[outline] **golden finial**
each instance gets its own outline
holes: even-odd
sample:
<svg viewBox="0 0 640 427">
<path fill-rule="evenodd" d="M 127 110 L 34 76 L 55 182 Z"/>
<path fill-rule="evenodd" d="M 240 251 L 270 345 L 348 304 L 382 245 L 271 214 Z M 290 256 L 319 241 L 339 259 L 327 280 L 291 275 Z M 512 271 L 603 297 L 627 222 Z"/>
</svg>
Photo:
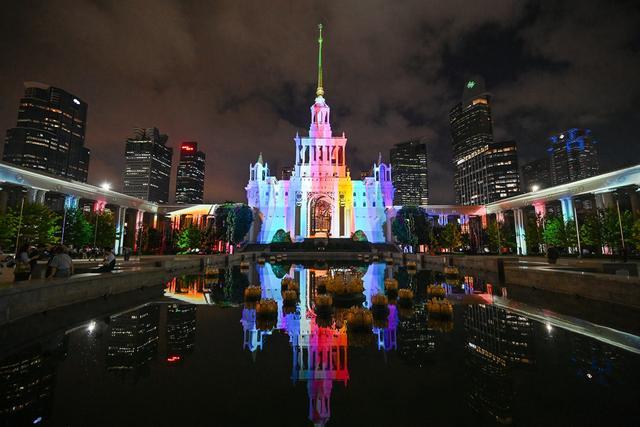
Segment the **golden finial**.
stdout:
<svg viewBox="0 0 640 427">
<path fill-rule="evenodd" d="M 323 96 L 324 94 L 323 86 L 322 65 L 322 41 L 323 43 L 322 35 L 322 31 L 323 25 L 320 23 L 318 26 L 319 32 L 318 45 L 319 43 L 318 58 L 318 84 L 316 92 L 316 96 Z"/>
</svg>

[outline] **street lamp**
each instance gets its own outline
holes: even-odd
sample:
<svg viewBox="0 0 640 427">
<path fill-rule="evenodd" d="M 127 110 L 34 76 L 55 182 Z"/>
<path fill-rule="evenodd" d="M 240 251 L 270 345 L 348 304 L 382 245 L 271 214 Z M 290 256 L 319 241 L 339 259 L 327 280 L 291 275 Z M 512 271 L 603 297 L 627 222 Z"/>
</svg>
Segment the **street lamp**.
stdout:
<svg viewBox="0 0 640 427">
<path fill-rule="evenodd" d="M 533 185 L 532 184 L 531 189 L 532 192 L 536 192 L 540 189 L 539 185 Z"/>
<path fill-rule="evenodd" d="M 22 223 L 24 204 L 25 200 L 25 196 L 28 191 L 28 190 L 23 188 L 21 191 L 22 192 L 21 205 L 19 219 L 17 230 L 15 249 L 17 255 L 19 240 Z"/>
<path fill-rule="evenodd" d="M 100 186 L 103 190 L 108 191 L 112 190 L 111 189 L 111 184 L 108 182 L 103 182 Z"/>
</svg>

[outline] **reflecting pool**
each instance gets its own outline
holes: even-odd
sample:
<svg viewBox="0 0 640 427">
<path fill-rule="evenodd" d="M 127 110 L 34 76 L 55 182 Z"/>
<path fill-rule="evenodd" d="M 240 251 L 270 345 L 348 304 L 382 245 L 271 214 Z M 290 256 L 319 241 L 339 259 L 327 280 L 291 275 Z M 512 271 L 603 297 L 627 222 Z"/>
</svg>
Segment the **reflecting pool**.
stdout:
<svg viewBox="0 0 640 427">
<path fill-rule="evenodd" d="M 554 323 L 542 322 L 492 302 L 490 282 L 478 275 L 447 276 L 429 271 L 412 272 L 383 264 L 334 264 L 312 265 L 266 264 L 177 277 L 168 283 L 163 298 L 74 324 L 54 334 L 38 337 L 0 360 L 0 425 L 112 426 L 243 425 L 303 426 L 308 425 L 421 425 L 444 422 L 448 425 L 640 425 L 637 391 L 640 384 L 640 356 L 632 350 L 637 337 L 629 336 L 630 347 L 603 340 L 589 325 L 571 331 Z M 435 311 L 433 299 L 441 291 L 452 304 L 452 315 Z M 245 290 L 251 285 L 260 285 L 258 301 L 245 301 Z M 335 288 L 362 285 L 359 295 L 339 295 Z M 295 294 L 282 292 L 283 279 L 295 290 Z M 333 295 L 331 308 L 324 306 L 328 293 Z M 275 309 L 270 311 L 266 300 L 273 301 Z"/>
</svg>

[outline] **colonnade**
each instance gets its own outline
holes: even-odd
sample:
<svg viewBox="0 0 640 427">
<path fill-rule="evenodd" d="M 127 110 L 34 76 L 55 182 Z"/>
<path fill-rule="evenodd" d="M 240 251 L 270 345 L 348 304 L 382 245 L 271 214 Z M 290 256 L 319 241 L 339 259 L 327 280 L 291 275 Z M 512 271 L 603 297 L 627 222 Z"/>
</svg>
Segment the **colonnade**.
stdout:
<svg viewBox="0 0 640 427">
<path fill-rule="evenodd" d="M 5 213 L 8 207 L 9 197 L 11 190 L 15 191 L 18 195 L 17 199 L 20 206 L 22 202 L 33 204 L 46 204 L 46 196 L 50 193 L 59 195 L 64 198 L 63 209 L 63 221 L 62 232 L 64 237 L 64 226 L 66 210 L 80 207 L 80 199 L 91 201 L 91 211 L 99 213 L 107 209 L 111 210 L 114 215 L 116 234 L 116 238 L 113 245 L 114 252 L 117 254 L 122 254 L 122 250 L 125 245 L 125 235 L 128 231 L 133 233 L 133 241 L 134 250 L 139 238 L 139 233 L 143 226 L 145 211 L 129 207 L 108 203 L 106 199 L 98 198 L 94 200 L 72 194 L 64 194 L 63 189 L 59 191 L 53 191 L 46 189 L 22 186 L 11 183 L 10 184 L 4 183 L 0 192 L 0 213 Z M 153 213 L 153 220 L 154 225 L 157 221 L 157 214 Z M 126 221 L 128 216 L 132 220 L 130 224 Z"/>
<path fill-rule="evenodd" d="M 564 196 L 556 199 L 535 201 L 530 204 L 534 209 L 536 216 L 544 219 L 547 214 L 547 207 L 548 203 L 559 202 L 562 214 L 562 218 L 565 223 L 573 221 L 575 225 L 575 230 L 570 231 L 576 233 L 576 237 L 579 254 L 581 251 L 581 245 L 579 227 L 580 227 L 577 215 L 574 196 Z M 513 211 L 516 242 L 516 247 L 518 255 L 527 255 L 526 230 L 526 216 L 524 210 L 526 206 L 514 208 L 504 209 Z M 593 193 L 596 206 L 598 210 L 611 208 L 620 209 L 615 195 L 616 191 L 601 191 Z M 631 211 L 637 214 L 640 212 L 640 197 L 637 190 L 632 190 L 628 192 L 631 206 Z M 503 222 L 504 218 L 504 211 L 500 211 L 496 213 L 498 222 Z"/>
</svg>

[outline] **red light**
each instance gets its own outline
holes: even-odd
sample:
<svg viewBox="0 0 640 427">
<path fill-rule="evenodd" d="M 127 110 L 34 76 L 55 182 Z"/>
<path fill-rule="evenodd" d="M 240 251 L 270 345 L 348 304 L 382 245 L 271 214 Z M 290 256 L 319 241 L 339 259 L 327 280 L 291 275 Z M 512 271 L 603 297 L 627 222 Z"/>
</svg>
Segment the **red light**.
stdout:
<svg viewBox="0 0 640 427">
<path fill-rule="evenodd" d="M 192 146 L 187 145 L 183 145 L 181 149 L 184 151 L 194 151 L 194 147 Z"/>
<path fill-rule="evenodd" d="M 167 357 L 167 362 L 172 363 L 174 363 L 180 361 L 181 357 L 176 355 L 172 356 Z"/>
</svg>

